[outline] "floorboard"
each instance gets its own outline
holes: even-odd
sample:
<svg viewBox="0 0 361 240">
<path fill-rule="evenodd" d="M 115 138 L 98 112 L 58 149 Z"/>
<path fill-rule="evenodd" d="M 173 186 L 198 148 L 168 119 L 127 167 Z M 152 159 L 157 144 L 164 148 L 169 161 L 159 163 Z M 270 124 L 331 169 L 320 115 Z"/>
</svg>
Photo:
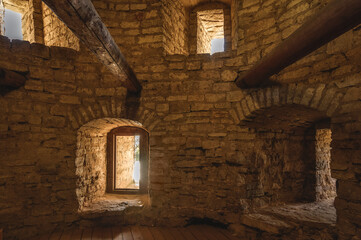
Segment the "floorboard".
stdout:
<svg viewBox="0 0 361 240">
<path fill-rule="evenodd" d="M 83 229 L 81 228 L 68 228 L 62 231 L 56 231 L 51 234 L 36 238 L 36 240 L 109 240 L 240 240 L 240 238 L 234 236 L 227 230 L 206 225 L 193 225 L 193 226 L 173 228 L 159 227 L 135 226 L 102 227 L 88 228 Z"/>
<path fill-rule="evenodd" d="M 190 230 L 189 228 L 182 228 L 182 233 L 185 238 L 185 239 L 190 240 L 197 240 Z"/>
<path fill-rule="evenodd" d="M 112 234 L 112 229 L 109 227 L 105 227 L 107 228 L 102 228 L 102 239 L 105 240 L 111 240 L 113 239 Z"/>
<path fill-rule="evenodd" d="M 81 240 L 82 238 L 83 229 L 75 229 L 72 234 L 71 236 L 71 240 Z"/>
<path fill-rule="evenodd" d="M 161 232 L 165 239 L 168 240 L 175 240 L 171 232 L 168 228 L 161 228 Z"/>
<path fill-rule="evenodd" d="M 205 225 L 201 225 L 200 228 L 201 230 L 204 234 L 209 240 L 228 240 L 218 229 Z"/>
<path fill-rule="evenodd" d="M 92 236 L 93 229 L 91 228 L 87 228 L 83 230 L 82 238 L 80 239 L 85 240 L 91 240 Z"/>
<path fill-rule="evenodd" d="M 130 227 L 124 227 L 122 228 L 123 240 L 134 240 L 132 234 Z"/>
<path fill-rule="evenodd" d="M 172 235 L 175 240 L 184 240 L 184 237 L 182 233 L 176 228 L 170 228 L 169 231 L 170 231 Z"/>
<path fill-rule="evenodd" d="M 190 226 L 188 227 L 189 229 L 195 237 L 198 240 L 208 240 L 207 238 L 199 227 L 198 225 L 193 225 L 195 226 Z"/>
<path fill-rule="evenodd" d="M 63 232 L 64 231 L 56 231 L 52 233 L 49 239 L 50 240 L 60 240 L 61 236 Z"/>
<path fill-rule="evenodd" d="M 92 238 L 90 239 L 95 240 L 102 240 L 102 228 L 98 227 L 97 227 L 93 229 Z"/>
<path fill-rule="evenodd" d="M 60 240 L 72 240 L 71 237 L 74 230 L 73 228 L 69 229 L 64 230 L 63 234 L 61 236 Z"/>
<path fill-rule="evenodd" d="M 123 240 L 123 236 L 121 227 L 117 226 L 118 227 L 113 227 L 112 230 L 112 234 L 113 240 Z"/>
<path fill-rule="evenodd" d="M 140 231 L 140 230 L 139 226 L 131 226 L 131 230 L 132 234 L 134 240 L 144 240 L 144 239 Z"/>
<path fill-rule="evenodd" d="M 156 240 L 158 239 L 154 239 L 154 238 L 151 233 L 148 227 L 142 226 L 139 227 L 144 240 Z"/>
<path fill-rule="evenodd" d="M 152 235 L 155 240 L 166 240 L 166 238 L 162 235 L 161 230 L 159 227 L 150 227 L 149 229 Z"/>
</svg>

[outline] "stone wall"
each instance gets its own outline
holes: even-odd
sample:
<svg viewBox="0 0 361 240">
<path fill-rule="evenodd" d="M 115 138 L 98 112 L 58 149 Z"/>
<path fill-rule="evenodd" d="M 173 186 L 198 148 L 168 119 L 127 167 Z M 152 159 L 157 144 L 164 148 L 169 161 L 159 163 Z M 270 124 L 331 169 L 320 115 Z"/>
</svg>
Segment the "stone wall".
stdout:
<svg viewBox="0 0 361 240">
<path fill-rule="evenodd" d="M 28 41 L 32 43 L 34 42 L 43 44 L 44 42 L 43 24 L 42 9 L 42 4 L 41 0 L 30 0 L 26 9 L 25 7 L 22 17 L 22 19 L 23 39 Z"/>
<path fill-rule="evenodd" d="M 163 45 L 164 49 L 167 54 L 184 54 L 188 53 L 188 13 L 182 3 L 178 0 L 162 0 L 162 13 L 163 29 L 164 41 Z"/>
<path fill-rule="evenodd" d="M 232 0 L 231 5 L 231 34 L 232 48 L 233 50 L 237 49 L 238 41 L 239 37 L 238 36 L 239 32 L 238 19 L 238 11 L 239 5 L 237 0 Z"/>
<path fill-rule="evenodd" d="M 330 1 L 326 0 L 312 1 L 280 1 L 266 0 L 262 1 L 254 0 L 238 1 L 238 22 L 239 26 L 238 33 L 238 45 L 237 54 L 245 57 L 246 67 L 239 69 L 241 72 L 246 71 L 258 61 L 265 56 L 283 40 L 289 36 L 305 22 L 311 16 L 315 14 Z M 344 34 L 335 40 L 329 43 L 283 70 L 278 74 L 272 77 L 272 80 L 287 84 L 299 82 L 316 83 L 326 83 L 332 80 L 343 78 L 346 74 L 350 76 L 360 72 L 359 57 L 356 53 L 360 47 L 359 41 L 361 29 L 357 26 L 356 28 Z"/>
<path fill-rule="evenodd" d="M 107 160 L 106 152 L 107 146 L 107 140 L 106 135 L 92 134 L 92 131 L 87 129 L 88 130 L 80 130 L 78 134 L 77 154 L 75 162 L 76 169 L 76 174 L 78 177 L 77 184 L 78 186 L 76 191 L 79 203 L 79 209 L 81 210 L 85 207 L 89 207 L 93 201 L 105 194 L 106 184 L 106 174 L 105 167 Z"/>
<path fill-rule="evenodd" d="M 88 52 L 15 41 L 11 43 L 5 38 L 0 38 L 1 65 L 11 70 L 29 73 L 26 86 L 0 97 L 1 114 L 0 119 L 0 190 L 6 194 L 0 196 L 0 220 L 6 239 L 22 238 L 35 235 L 40 231 L 52 231 L 55 227 L 73 224 L 96 224 L 106 219 L 122 224 L 130 223 L 162 225 L 182 225 L 192 218 L 210 218 L 228 224 L 237 223 L 243 214 L 257 208 L 298 200 L 306 181 L 304 174 L 308 165 L 303 162 L 304 134 L 296 131 L 300 126 L 304 128 L 325 117 L 331 118 L 332 141 L 331 160 L 332 176 L 338 180 L 337 196 L 335 203 L 338 219 L 337 225 L 340 240 L 360 236 L 360 135 L 360 79 L 357 56 L 359 29 L 354 29 L 351 49 L 340 47 L 339 54 L 346 53 L 349 59 L 339 62 L 339 77 L 311 85 L 311 76 L 288 77 L 286 82 L 304 81 L 254 90 L 239 90 L 234 83 L 238 70 L 247 70 L 256 60 L 251 58 L 259 45 L 246 44 L 246 40 L 258 42 L 251 30 L 242 33 L 245 11 L 252 9 L 259 1 L 243 1 L 239 21 L 239 37 L 247 35 L 245 39 L 238 42 L 238 51 L 207 55 L 164 55 L 162 26 L 159 2 L 138 0 L 119 2 L 105 0 L 93 2 L 144 88 L 131 113 L 127 114 L 129 104 L 125 90 L 111 74 Z M 102 190 L 98 183 L 92 184 L 92 176 L 82 178 L 78 176 L 84 163 L 81 149 L 91 147 L 91 140 L 78 132 L 84 126 L 94 120 L 106 118 L 124 118 L 139 121 L 150 131 L 150 166 L 149 173 L 151 206 L 137 211 L 125 211 L 114 213 L 100 213 L 85 217 L 79 210 L 86 201 L 91 202 L 87 192 L 93 185 Z M 270 118 L 274 124 L 282 123 L 283 129 L 256 125 L 253 123 L 269 123 Z M 271 12 L 277 1 L 264 1 L 262 6 Z M 110 131 L 109 125 L 100 124 L 98 136 Z M 100 159 L 90 151 L 89 160 Z M 309 58 L 305 58 L 304 64 L 315 64 Z M 248 19 L 262 16 L 261 10 Z M 84 136 L 84 145 L 78 142 L 79 136 Z M 319 67 L 315 75 L 324 74 Z M 317 7 L 316 1 L 310 5 Z M 342 73 L 341 69 L 350 69 Z"/>
<path fill-rule="evenodd" d="M 196 45 L 197 52 L 198 54 L 205 53 L 210 53 L 211 51 L 211 36 L 208 34 L 207 29 L 203 22 L 198 18 L 198 14 L 197 16 L 197 21 L 196 36 L 196 43 L 198 43 L 194 46 L 191 46 L 194 48 Z"/>
<path fill-rule="evenodd" d="M 45 3 L 42 3 L 43 18 L 43 22 L 44 28 L 43 26 L 44 36 L 44 44 L 48 46 L 52 46 L 65 47 L 70 48 L 75 50 L 79 50 L 80 46 L 79 45 L 79 40 L 71 31 L 48 7 Z"/>
<path fill-rule="evenodd" d="M 331 177 L 331 170 L 330 166 L 331 158 L 331 140 L 332 142 L 331 134 L 332 134 L 330 129 L 317 129 L 316 134 L 316 200 L 320 200 L 332 198 L 336 197 L 336 180 Z"/>
<path fill-rule="evenodd" d="M 58 225 L 64 225 L 75 221 L 79 206 L 76 195 L 76 175 L 75 166 L 77 139 L 76 129 L 81 126 L 71 127 L 80 119 L 86 121 L 83 114 L 88 111 L 86 106 L 91 105 L 94 116 L 102 117 L 110 112 L 109 107 L 103 101 L 114 104 L 118 102 L 122 103 L 125 96 L 125 88 L 113 84 L 107 74 L 101 75 L 101 71 L 106 72 L 100 64 L 86 52 L 82 56 L 69 49 L 55 47 L 49 48 L 39 44 L 13 40 L 11 44 L 7 38 L 1 37 L 0 45 L 1 56 L 1 66 L 13 71 L 27 72 L 28 79 L 24 87 L 0 97 L 1 114 L 0 135 L 2 157 L 0 161 L 1 176 L 0 185 L 1 190 L 0 205 L 1 212 L 0 223 L 5 230 L 5 238 L 9 239 L 30 237 L 41 231 L 50 231 Z M 111 86 L 113 91 L 112 96 L 105 96 L 104 89 Z"/>
<path fill-rule="evenodd" d="M 4 23 L 4 19 L 5 9 L 3 1 L 1 1 L 0 4 L 0 35 L 4 35 L 5 28 Z"/>
</svg>

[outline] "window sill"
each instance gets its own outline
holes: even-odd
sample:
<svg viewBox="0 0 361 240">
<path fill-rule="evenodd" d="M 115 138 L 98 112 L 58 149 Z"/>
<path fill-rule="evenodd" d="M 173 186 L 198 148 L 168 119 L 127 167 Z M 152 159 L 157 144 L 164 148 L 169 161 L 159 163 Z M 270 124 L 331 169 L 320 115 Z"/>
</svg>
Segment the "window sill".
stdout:
<svg viewBox="0 0 361 240">
<path fill-rule="evenodd" d="M 117 213 L 123 213 L 127 208 L 137 209 L 142 210 L 140 209 L 147 208 L 150 204 L 150 199 L 148 194 L 129 195 L 121 194 L 105 194 L 104 196 L 99 198 L 88 206 L 79 211 L 82 215 L 95 214 L 99 213 L 103 214 L 105 213 L 109 213 L 109 215 L 117 215 Z"/>
</svg>

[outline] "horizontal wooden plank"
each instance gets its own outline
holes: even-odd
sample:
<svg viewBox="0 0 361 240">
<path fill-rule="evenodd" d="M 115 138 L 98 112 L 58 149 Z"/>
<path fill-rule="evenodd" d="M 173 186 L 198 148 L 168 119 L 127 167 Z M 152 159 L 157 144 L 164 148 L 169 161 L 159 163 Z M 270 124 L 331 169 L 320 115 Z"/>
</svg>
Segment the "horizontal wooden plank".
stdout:
<svg viewBox="0 0 361 240">
<path fill-rule="evenodd" d="M 99 239 L 104 240 L 108 239 L 111 240 L 236 240 L 240 238 L 234 236 L 227 230 L 206 225 L 194 225 L 187 227 L 170 228 L 164 227 L 147 227 L 143 226 L 101 227 L 88 228 L 84 229 L 78 228 L 68 228 L 63 231 L 57 231 L 46 237 L 43 239 L 62 240 L 70 239 L 73 240 L 95 240 Z M 36 238 L 40 240 L 44 238 Z"/>
</svg>

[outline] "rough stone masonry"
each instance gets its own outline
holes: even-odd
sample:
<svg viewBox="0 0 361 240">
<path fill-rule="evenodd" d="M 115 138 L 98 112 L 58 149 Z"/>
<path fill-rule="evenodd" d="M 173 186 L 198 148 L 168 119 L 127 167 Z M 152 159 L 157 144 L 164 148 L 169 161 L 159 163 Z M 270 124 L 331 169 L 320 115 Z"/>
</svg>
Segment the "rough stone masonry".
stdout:
<svg viewBox="0 0 361 240">
<path fill-rule="evenodd" d="M 4 231 L 4 239 L 25 239 L 68 226 L 93 226 L 101 224 L 141 224 L 149 226 L 182 226 L 195 219 L 202 220 L 208 219 L 228 226 L 248 239 L 261 239 L 266 236 L 270 239 L 361 239 L 361 234 L 361 39 L 361 27 L 353 29 L 272 77 L 273 85 L 250 90 L 240 90 L 234 82 L 238 72 L 245 72 L 325 5 L 329 0 L 241 0 L 223 1 L 217 4 L 202 1 L 198 4 L 185 6 L 184 0 L 94 0 L 93 4 L 135 73 L 143 88 L 139 97 L 132 102 L 126 89 L 119 84 L 119 79 L 102 66 L 97 59 L 46 6 L 35 0 L 23 1 L 5 1 L 5 6 L 11 2 L 13 7 L 23 11 L 23 25 L 24 41 L 12 40 L 0 35 L 0 67 L 25 74 L 28 79 L 24 87 L 8 90 L 0 98 L 0 224 Z M 148 204 L 141 206 L 133 205 L 112 211 L 107 210 L 106 177 L 106 133 L 119 126 L 139 126 L 149 131 L 150 143 Z M 283 228 L 266 227 L 264 218 L 254 218 L 260 211 L 283 207 L 306 202 L 316 204 L 327 197 L 332 203 L 321 205 L 337 215 L 333 222 L 311 223 L 299 220 L 297 224 Z M 197 54 L 197 10 L 223 8 L 224 20 L 225 52 L 213 54 Z M 102 210 L 92 208 L 92 204 L 103 198 Z"/>
</svg>

